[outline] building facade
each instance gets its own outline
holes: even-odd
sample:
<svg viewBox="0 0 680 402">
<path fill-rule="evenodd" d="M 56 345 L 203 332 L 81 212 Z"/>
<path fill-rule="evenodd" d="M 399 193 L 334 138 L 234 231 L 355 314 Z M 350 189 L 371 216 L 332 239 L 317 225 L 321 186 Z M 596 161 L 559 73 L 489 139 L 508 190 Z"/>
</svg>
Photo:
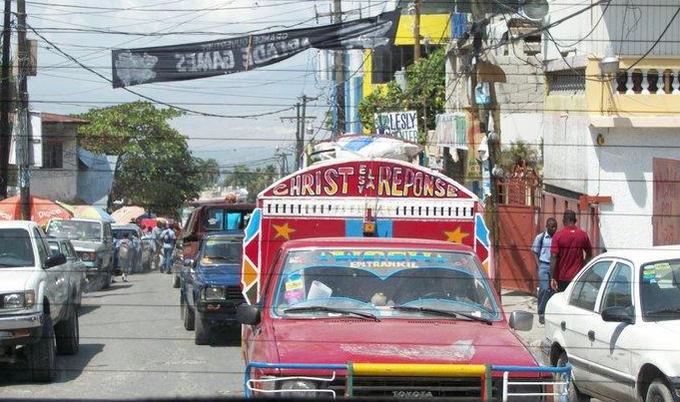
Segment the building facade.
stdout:
<svg viewBox="0 0 680 402">
<path fill-rule="evenodd" d="M 680 60 L 680 23 L 670 24 L 666 33 L 662 35 L 671 18 L 665 3 L 654 0 L 647 0 L 633 8 L 601 4 L 550 30 L 550 38 L 545 34 L 546 72 L 545 125 L 544 146 L 545 152 L 544 181 L 547 191 L 558 198 L 555 204 L 578 197 L 580 213 L 597 213 L 602 244 L 607 249 L 627 248 L 634 244 L 641 248 L 664 244 L 680 244 L 680 147 Z M 551 4 L 550 20 L 558 20 L 574 11 L 563 5 Z M 589 1 L 576 1 L 583 7 L 590 5 Z"/>
</svg>

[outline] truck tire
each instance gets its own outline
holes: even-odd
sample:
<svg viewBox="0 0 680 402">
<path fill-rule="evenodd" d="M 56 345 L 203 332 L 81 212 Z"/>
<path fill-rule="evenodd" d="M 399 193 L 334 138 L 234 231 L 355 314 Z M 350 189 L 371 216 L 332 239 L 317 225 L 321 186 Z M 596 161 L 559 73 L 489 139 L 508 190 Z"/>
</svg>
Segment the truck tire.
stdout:
<svg viewBox="0 0 680 402">
<path fill-rule="evenodd" d="M 675 401 L 671 392 L 667 385 L 661 380 L 655 379 L 650 385 L 647 391 L 645 402 L 671 402 Z"/>
<path fill-rule="evenodd" d="M 173 274 L 173 288 L 179 288 L 180 286 L 181 285 L 179 276 L 177 274 Z"/>
<path fill-rule="evenodd" d="M 195 326 L 195 320 L 194 313 L 188 305 L 184 300 L 184 298 L 181 298 L 182 317 L 183 319 L 184 328 L 189 331 L 194 330 Z"/>
<path fill-rule="evenodd" d="M 26 352 L 31 377 L 33 381 L 42 382 L 50 382 L 54 380 L 56 375 L 56 353 L 55 336 L 51 318 L 48 313 L 43 317 L 42 334 L 39 341 L 28 346 Z"/>
<path fill-rule="evenodd" d="M 55 326 L 56 346 L 57 353 L 63 355 L 76 355 L 79 349 L 79 320 L 76 308 L 72 308 L 69 318 L 59 323 Z"/>
<path fill-rule="evenodd" d="M 195 318 L 195 345 L 205 345 L 210 344 L 212 338 L 210 328 L 200 317 Z"/>
</svg>

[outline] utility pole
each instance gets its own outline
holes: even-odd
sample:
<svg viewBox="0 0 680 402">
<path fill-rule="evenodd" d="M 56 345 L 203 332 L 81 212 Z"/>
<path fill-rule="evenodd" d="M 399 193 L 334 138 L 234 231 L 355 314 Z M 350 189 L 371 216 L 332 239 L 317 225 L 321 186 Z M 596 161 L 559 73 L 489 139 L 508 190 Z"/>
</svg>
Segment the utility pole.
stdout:
<svg viewBox="0 0 680 402">
<path fill-rule="evenodd" d="M 421 53 L 420 42 L 421 37 L 420 34 L 420 27 L 421 5 L 421 0 L 415 0 L 415 13 L 413 33 L 414 37 L 414 63 L 418 61 L 420 57 Z"/>
<path fill-rule="evenodd" d="M 11 97 L 10 64 L 11 32 L 11 0 L 5 0 L 4 5 L 4 20 L 2 40 L 2 65 L 0 73 L 0 91 L 1 95 L 0 114 L 0 198 L 3 199 L 7 197 L 7 191 L 9 172 L 9 157 L 11 137 L 11 129 L 9 117 L 12 101 Z"/>
<path fill-rule="evenodd" d="M 344 50 L 335 50 L 334 57 L 334 73 L 335 89 L 337 124 L 334 134 L 335 138 L 344 133 L 345 129 L 345 85 Z M 342 23 L 342 13 L 341 0 L 333 0 L 333 23 Z"/>
<path fill-rule="evenodd" d="M 26 19 L 25 0 L 17 0 L 17 20 L 18 42 L 19 82 L 19 94 L 20 98 L 19 109 L 19 127 L 20 129 L 17 142 L 22 142 L 22 152 L 20 162 L 20 174 L 19 178 L 20 184 L 21 214 L 23 220 L 30 220 L 30 173 L 29 169 L 30 157 L 30 138 L 28 115 L 28 89 L 27 85 L 28 61 L 28 57 L 26 35 Z"/>
<path fill-rule="evenodd" d="M 301 102 L 296 103 L 296 117 L 280 117 L 281 121 L 288 120 L 296 120 L 296 133 L 295 137 L 296 141 L 295 163 L 296 169 L 300 169 L 302 166 L 302 156 L 304 152 L 305 132 L 306 121 L 315 119 L 317 117 L 311 116 L 306 116 L 306 110 L 307 102 L 315 100 L 318 98 L 311 98 L 304 95 L 300 98 Z"/>
</svg>

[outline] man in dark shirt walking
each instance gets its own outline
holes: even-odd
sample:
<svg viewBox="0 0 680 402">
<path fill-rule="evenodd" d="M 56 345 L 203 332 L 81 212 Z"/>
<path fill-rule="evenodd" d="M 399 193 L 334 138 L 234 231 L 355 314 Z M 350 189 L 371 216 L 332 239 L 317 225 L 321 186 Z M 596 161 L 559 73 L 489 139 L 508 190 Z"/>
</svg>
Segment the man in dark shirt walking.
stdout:
<svg viewBox="0 0 680 402">
<path fill-rule="evenodd" d="M 550 284 L 552 289 L 559 292 L 564 291 L 568 285 L 592 256 L 592 247 L 587 233 L 576 226 L 576 216 L 574 211 L 570 210 L 565 210 L 563 217 L 563 228 L 556 232 L 552 239 L 551 246 L 550 271 Z"/>
</svg>

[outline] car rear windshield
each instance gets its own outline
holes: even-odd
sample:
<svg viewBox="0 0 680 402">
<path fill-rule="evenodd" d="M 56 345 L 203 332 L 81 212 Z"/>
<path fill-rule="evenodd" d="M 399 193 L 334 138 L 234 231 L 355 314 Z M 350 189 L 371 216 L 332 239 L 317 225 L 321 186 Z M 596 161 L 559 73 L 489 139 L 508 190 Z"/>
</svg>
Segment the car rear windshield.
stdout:
<svg viewBox="0 0 680 402">
<path fill-rule="evenodd" d="M 664 260 L 646 264 L 642 266 L 640 273 L 640 294 L 643 318 L 648 321 L 675 320 L 680 319 L 680 259 Z"/>
<path fill-rule="evenodd" d="M 135 237 L 138 235 L 137 231 L 130 229 L 113 229 L 112 232 L 114 238 L 118 240 L 122 239 L 124 238 L 124 234 L 127 233 L 129 239 L 131 239 L 134 235 Z"/>
<path fill-rule="evenodd" d="M 203 265 L 230 264 L 240 264 L 242 252 L 242 244 L 240 238 L 207 238 L 204 243 L 201 251 L 200 260 Z"/>
<path fill-rule="evenodd" d="M 288 316 L 287 311 L 299 318 L 302 308 L 307 309 L 308 314 L 324 314 L 321 308 L 310 312 L 307 307 L 327 307 L 348 309 L 365 312 L 382 317 L 433 318 L 433 309 L 462 316 L 467 315 L 490 320 L 498 319 L 500 315 L 493 293 L 476 258 L 469 253 L 413 249 L 318 249 L 291 251 L 286 257 L 275 295 L 275 314 Z"/>
<path fill-rule="evenodd" d="M 30 267 L 35 265 L 34 255 L 30 235 L 28 231 L 23 229 L 0 229 L 0 268 Z"/>
<path fill-rule="evenodd" d="M 67 238 L 71 240 L 92 241 L 101 241 L 101 230 L 102 226 L 100 222 L 81 221 L 71 220 L 65 220 L 63 221 L 51 221 L 47 229 L 47 234 L 56 237 Z"/>
</svg>

